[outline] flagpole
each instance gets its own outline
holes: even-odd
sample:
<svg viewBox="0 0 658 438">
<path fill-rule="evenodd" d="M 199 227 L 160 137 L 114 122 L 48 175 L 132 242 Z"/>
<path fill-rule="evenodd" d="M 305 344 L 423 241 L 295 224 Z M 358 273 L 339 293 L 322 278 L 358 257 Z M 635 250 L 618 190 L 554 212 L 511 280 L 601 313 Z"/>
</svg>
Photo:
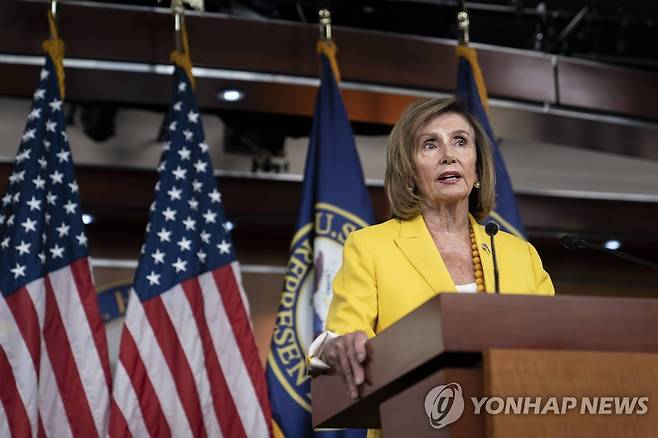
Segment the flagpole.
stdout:
<svg viewBox="0 0 658 438">
<path fill-rule="evenodd" d="M 183 0 L 172 0 L 171 8 L 174 20 L 175 49 L 171 54 L 170 58 L 173 63 L 184 69 L 193 88 L 195 88 L 195 81 L 192 72 L 192 65 L 187 35 L 187 31 L 185 21 Z M 202 5 L 198 6 L 195 2 L 186 1 L 193 6 L 202 9 Z"/>
<path fill-rule="evenodd" d="M 192 9 L 204 12 L 204 7 L 203 0 L 172 0 L 171 5 L 171 11 L 174 16 L 175 40 L 175 50 L 178 52 L 187 53 L 189 52 L 186 40 L 187 39 L 185 23 L 185 10 L 184 3 L 187 3 Z M 158 0 L 159 3 L 162 0 Z"/>
<path fill-rule="evenodd" d="M 320 18 L 319 22 L 320 40 L 323 41 L 332 41 L 331 20 L 331 12 L 327 9 L 321 9 L 319 12 L 319 18 Z"/>
<path fill-rule="evenodd" d="M 325 54 L 331 66 L 336 83 L 340 83 L 340 73 L 336 59 L 336 55 L 337 47 L 332 39 L 331 18 L 331 12 L 327 9 L 321 9 L 319 12 L 319 30 L 320 36 L 317 45 L 317 52 Z"/>
<path fill-rule="evenodd" d="M 174 16 L 174 28 L 175 50 L 178 52 L 182 52 L 183 50 L 182 38 L 181 31 L 183 24 L 182 22 L 184 18 L 184 9 L 182 0 L 173 0 L 171 4 L 171 9 Z"/>
<path fill-rule="evenodd" d="M 59 23 L 58 6 L 58 0 L 51 0 L 50 11 L 50 15 L 52 16 L 52 20 L 56 31 L 59 27 Z M 53 32 L 51 28 L 50 36 L 49 37 L 51 41 L 59 39 L 58 32 Z"/>
<path fill-rule="evenodd" d="M 464 7 L 462 10 L 458 12 L 457 17 L 459 33 L 458 40 L 460 45 L 468 46 L 469 42 L 469 17 L 467 12 Z"/>
</svg>

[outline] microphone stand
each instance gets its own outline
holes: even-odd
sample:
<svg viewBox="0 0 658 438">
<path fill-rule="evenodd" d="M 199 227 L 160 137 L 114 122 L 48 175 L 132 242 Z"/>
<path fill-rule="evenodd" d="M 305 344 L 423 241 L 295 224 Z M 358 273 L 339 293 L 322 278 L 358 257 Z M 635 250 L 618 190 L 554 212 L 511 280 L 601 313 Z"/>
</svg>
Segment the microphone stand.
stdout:
<svg viewBox="0 0 658 438">
<path fill-rule="evenodd" d="M 623 259 L 654 270 L 658 270 L 658 264 L 648 261 L 617 250 L 612 250 L 600 245 L 593 244 L 591 243 L 573 236 L 563 236 L 560 240 L 562 246 L 569 249 L 576 248 L 586 248 L 596 250 L 617 256 Z"/>
<path fill-rule="evenodd" d="M 499 231 L 499 226 L 494 222 L 492 221 L 487 223 L 485 227 L 485 231 L 490 237 L 491 248 L 493 260 L 494 273 L 495 293 L 498 294 L 500 293 L 499 282 L 499 274 L 496 255 L 494 239 L 495 234 Z"/>
</svg>

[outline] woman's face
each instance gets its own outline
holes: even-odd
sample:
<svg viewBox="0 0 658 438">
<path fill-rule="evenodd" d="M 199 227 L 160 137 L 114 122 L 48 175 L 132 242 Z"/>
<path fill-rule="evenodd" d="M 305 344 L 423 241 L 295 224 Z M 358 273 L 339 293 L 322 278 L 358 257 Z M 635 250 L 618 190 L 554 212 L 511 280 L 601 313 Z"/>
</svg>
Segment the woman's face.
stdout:
<svg viewBox="0 0 658 438">
<path fill-rule="evenodd" d="M 466 119 L 457 113 L 444 113 L 428 121 L 420 127 L 416 139 L 414 159 L 416 168 L 416 173 L 414 181 L 417 188 L 431 205 L 436 205 L 442 203 L 452 203 L 467 199 L 477 179 L 476 164 L 477 156 L 474 131 Z"/>
</svg>

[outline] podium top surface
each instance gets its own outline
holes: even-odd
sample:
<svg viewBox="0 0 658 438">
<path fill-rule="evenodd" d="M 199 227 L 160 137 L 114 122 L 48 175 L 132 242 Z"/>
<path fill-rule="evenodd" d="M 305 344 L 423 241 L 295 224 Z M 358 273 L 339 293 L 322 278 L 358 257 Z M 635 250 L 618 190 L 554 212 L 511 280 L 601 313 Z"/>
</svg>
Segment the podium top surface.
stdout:
<svg viewBox="0 0 658 438">
<path fill-rule="evenodd" d="M 335 402 L 319 408 L 314 402 L 313 423 L 318 425 L 338 414 L 337 408 L 342 404 L 353 405 L 376 401 L 396 390 L 392 386 L 406 385 L 413 381 L 414 371 L 419 379 L 423 374 L 422 370 L 434 370 L 443 366 L 450 357 L 472 357 L 492 348 L 601 351 L 658 352 L 658 299 L 569 296 L 554 296 L 470 294 L 442 293 L 432 298 L 405 317 L 379 334 L 368 342 L 368 360 L 366 371 L 369 382 L 361 387 L 360 400 L 353 403 L 347 398 L 342 382 L 336 382 L 336 376 L 321 376 L 314 379 L 312 391 L 314 401 L 322 393 L 321 399 L 336 398 Z"/>
</svg>

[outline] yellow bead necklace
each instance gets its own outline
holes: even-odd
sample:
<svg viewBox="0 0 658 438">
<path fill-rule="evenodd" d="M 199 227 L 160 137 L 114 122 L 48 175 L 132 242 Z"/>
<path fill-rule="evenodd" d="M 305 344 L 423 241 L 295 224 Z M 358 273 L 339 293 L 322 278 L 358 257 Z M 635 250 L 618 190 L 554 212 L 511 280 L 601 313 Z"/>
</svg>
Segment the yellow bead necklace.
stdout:
<svg viewBox="0 0 658 438">
<path fill-rule="evenodd" d="M 472 227 L 470 227 L 470 236 L 472 253 L 472 257 L 476 287 L 478 292 L 485 292 L 485 288 L 483 270 L 475 237 Z"/>
</svg>

